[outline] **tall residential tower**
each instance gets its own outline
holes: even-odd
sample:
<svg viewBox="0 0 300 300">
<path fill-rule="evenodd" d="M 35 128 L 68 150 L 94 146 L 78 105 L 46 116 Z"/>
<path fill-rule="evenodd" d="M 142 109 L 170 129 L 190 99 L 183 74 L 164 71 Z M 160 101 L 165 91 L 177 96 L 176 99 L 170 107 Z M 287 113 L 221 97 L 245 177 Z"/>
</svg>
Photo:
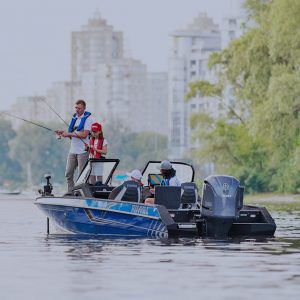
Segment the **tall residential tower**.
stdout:
<svg viewBox="0 0 300 300">
<path fill-rule="evenodd" d="M 83 26 L 80 31 L 72 32 L 71 39 L 71 78 L 72 82 L 81 80 L 83 73 L 87 72 L 96 71 L 98 64 L 118 59 L 123 57 L 123 32 L 114 31 L 113 27 L 107 24 L 105 20 L 101 18 L 100 14 L 96 12 L 93 18 L 89 19 L 87 24 Z"/>
<path fill-rule="evenodd" d="M 219 28 L 205 13 L 200 13 L 198 17 L 189 25 L 185 28 L 173 32 L 172 37 L 172 45 L 169 64 L 169 120 L 170 136 L 169 142 L 170 154 L 172 158 L 180 158 L 184 157 L 185 153 L 197 145 L 197 141 L 194 141 L 192 132 L 190 128 L 190 118 L 192 114 L 201 111 L 205 108 L 215 110 L 214 101 L 209 101 L 199 95 L 188 102 L 185 101 L 185 96 L 188 91 L 188 84 L 193 81 L 202 80 L 214 81 L 214 74 L 209 70 L 207 65 L 209 56 L 212 52 L 221 50 L 221 36 Z"/>
</svg>

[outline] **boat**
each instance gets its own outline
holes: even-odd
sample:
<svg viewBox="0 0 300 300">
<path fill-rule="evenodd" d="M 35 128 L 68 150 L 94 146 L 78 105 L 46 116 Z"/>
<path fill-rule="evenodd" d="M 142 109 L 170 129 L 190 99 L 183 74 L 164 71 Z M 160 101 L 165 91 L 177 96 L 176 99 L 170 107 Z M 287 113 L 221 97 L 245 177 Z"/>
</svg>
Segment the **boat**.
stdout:
<svg viewBox="0 0 300 300">
<path fill-rule="evenodd" d="M 189 236 L 194 237 L 222 238 L 243 237 L 273 237 L 277 226 L 265 207 L 248 205 L 243 205 L 244 189 L 240 184 L 239 180 L 232 176 L 222 175 L 211 175 L 204 180 L 201 195 L 199 195 L 198 187 L 194 182 L 195 171 L 192 165 L 181 162 L 171 162 L 182 185 L 178 187 L 159 185 L 162 179 L 159 171 L 160 161 L 149 161 L 142 172 L 142 187 L 134 181 L 126 181 L 119 187 L 114 187 L 114 174 L 119 163 L 119 159 L 89 159 L 76 182 L 72 193 L 68 195 L 56 196 L 52 194 L 51 175 L 45 175 L 47 182 L 39 197 L 35 200 L 35 205 L 44 212 L 48 219 L 57 227 L 71 233 L 97 235 L 112 237 L 152 237 L 156 238 Z M 155 204 L 146 204 L 141 201 L 141 189 L 147 189 L 150 185 L 155 187 Z M 91 171 L 96 166 L 101 166 L 102 174 L 102 182 L 91 183 Z"/>
<path fill-rule="evenodd" d="M 0 189 L 0 195 L 10 195 L 8 196 L 12 195 L 10 196 L 20 195 L 21 193 L 21 191 L 19 190 L 12 190 L 4 189 Z"/>
</svg>

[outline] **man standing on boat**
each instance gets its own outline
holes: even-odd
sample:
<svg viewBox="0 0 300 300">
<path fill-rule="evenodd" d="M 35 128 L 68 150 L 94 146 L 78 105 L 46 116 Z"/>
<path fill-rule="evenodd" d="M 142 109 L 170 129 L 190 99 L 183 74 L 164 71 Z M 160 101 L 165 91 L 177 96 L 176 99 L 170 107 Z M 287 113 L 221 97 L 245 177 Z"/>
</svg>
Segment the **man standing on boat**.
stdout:
<svg viewBox="0 0 300 300">
<path fill-rule="evenodd" d="M 93 121 L 90 112 L 85 111 L 86 107 L 86 102 L 83 100 L 78 100 L 75 104 L 75 109 L 76 111 L 73 116 L 71 122 L 69 126 L 68 131 L 57 130 L 56 133 L 65 138 L 71 138 L 71 145 L 67 160 L 65 176 L 67 181 L 68 193 L 72 192 L 74 185 L 74 173 L 77 167 L 80 174 L 85 165 L 88 158 L 88 153 L 86 150 L 86 146 L 89 142 L 89 134 Z"/>
</svg>

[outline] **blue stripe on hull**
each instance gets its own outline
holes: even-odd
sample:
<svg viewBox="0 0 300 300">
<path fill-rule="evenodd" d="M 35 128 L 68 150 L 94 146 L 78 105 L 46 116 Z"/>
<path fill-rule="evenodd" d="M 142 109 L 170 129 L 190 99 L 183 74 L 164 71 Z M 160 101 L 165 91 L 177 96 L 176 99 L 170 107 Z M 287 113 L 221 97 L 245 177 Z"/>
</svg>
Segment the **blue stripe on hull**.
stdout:
<svg viewBox="0 0 300 300">
<path fill-rule="evenodd" d="M 141 216 L 120 212 L 89 208 L 72 207 L 57 205 L 37 204 L 41 210 L 43 210 L 46 215 L 60 227 L 69 231 L 76 233 L 93 234 L 97 235 L 124 236 L 151 237 L 163 237 L 167 235 L 167 231 L 165 226 L 161 219 L 155 219 L 145 216 Z"/>
</svg>

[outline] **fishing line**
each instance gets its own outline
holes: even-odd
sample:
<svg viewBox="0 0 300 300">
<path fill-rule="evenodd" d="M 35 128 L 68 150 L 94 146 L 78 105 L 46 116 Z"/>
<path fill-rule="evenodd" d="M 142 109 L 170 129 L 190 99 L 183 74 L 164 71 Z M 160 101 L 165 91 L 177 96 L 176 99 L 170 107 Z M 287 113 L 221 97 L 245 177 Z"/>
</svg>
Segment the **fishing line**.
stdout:
<svg viewBox="0 0 300 300">
<path fill-rule="evenodd" d="M 45 99 L 41 100 L 48 106 L 48 108 L 52 110 L 57 116 L 58 118 L 59 116 L 59 119 L 63 121 L 64 124 L 68 127 L 69 127 L 69 125 L 56 111 L 51 105 L 47 103 Z M 82 141 L 85 146 L 88 144 L 86 143 L 85 143 L 83 139 L 76 133 L 76 129 L 75 131 L 74 129 L 73 134 L 74 132 L 77 137 L 78 138 Z"/>
<path fill-rule="evenodd" d="M 47 130 L 55 133 L 55 130 L 52 129 L 40 124 L 36 123 L 32 121 L 28 120 L 25 119 L 11 114 L 6 112 L 1 112 L 1 114 L 4 114 L 11 117 L 18 119 L 31 124 L 45 129 Z"/>
<path fill-rule="evenodd" d="M 49 108 L 61 119 L 59 120 L 62 120 L 64 124 L 68 127 L 69 127 L 69 125 L 56 111 L 51 105 L 47 103 L 45 99 L 42 100 L 48 107 Z"/>
</svg>

